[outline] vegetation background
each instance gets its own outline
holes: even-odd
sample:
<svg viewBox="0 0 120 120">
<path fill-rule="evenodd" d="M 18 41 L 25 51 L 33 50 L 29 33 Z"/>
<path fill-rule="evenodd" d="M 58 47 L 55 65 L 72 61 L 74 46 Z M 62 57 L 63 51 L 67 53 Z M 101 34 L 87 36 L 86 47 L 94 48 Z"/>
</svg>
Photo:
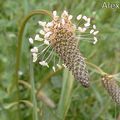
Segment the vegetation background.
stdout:
<svg viewBox="0 0 120 120">
<path fill-rule="evenodd" d="M 30 69 L 29 64 L 30 60 L 29 55 L 29 45 L 28 40 L 29 36 L 33 36 L 38 28 L 37 20 L 43 20 L 47 21 L 48 17 L 43 15 L 38 15 L 31 18 L 26 27 L 23 40 L 24 40 L 22 48 L 21 62 L 19 74 L 20 83 L 19 88 L 19 93 L 15 91 L 10 89 L 12 85 L 16 85 L 13 80 L 15 76 L 14 77 L 16 58 L 16 52 L 18 31 L 20 24 L 23 19 L 31 10 L 44 9 L 50 11 L 56 10 L 60 13 L 65 9 L 69 11 L 69 13 L 76 17 L 79 14 L 83 14 L 87 16 L 93 17 L 95 19 L 95 23 L 100 32 L 99 35 L 99 42 L 95 45 L 93 45 L 88 42 L 80 41 L 80 50 L 89 61 L 95 64 L 100 67 L 106 72 L 110 74 L 115 74 L 120 72 L 120 9 L 112 9 L 102 8 L 103 2 L 118 3 L 120 4 L 120 1 L 108 0 L 44 0 L 0 0 L 0 120 L 64 120 L 62 119 L 69 120 L 120 120 L 120 107 L 111 100 L 111 98 L 103 87 L 101 83 L 101 76 L 96 73 L 94 69 L 90 69 L 90 73 L 91 85 L 88 89 L 83 88 L 82 86 L 72 81 L 72 76 L 64 70 L 59 71 L 53 75 L 49 72 L 53 70 L 49 69 L 43 68 L 36 64 L 34 64 L 34 74 L 33 79 L 30 80 L 30 76 L 33 75 L 33 71 Z M 34 90 L 39 88 L 41 84 L 42 87 L 40 93 L 36 98 Z M 17 108 L 18 102 L 20 103 L 20 109 Z M 19 94 L 19 100 L 15 97 Z M 66 80 L 67 84 L 64 82 Z"/>
</svg>

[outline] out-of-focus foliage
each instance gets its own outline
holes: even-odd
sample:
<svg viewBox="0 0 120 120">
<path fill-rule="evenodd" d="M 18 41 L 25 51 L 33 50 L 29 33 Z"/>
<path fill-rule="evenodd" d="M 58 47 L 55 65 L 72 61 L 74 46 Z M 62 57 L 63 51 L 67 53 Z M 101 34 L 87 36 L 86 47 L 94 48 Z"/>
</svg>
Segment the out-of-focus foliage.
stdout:
<svg viewBox="0 0 120 120">
<path fill-rule="evenodd" d="M 18 29 L 23 18 L 25 16 L 32 10 L 41 9 L 45 9 L 49 11 L 57 10 L 60 13 L 65 9 L 69 11 L 74 17 L 79 14 L 83 14 L 92 17 L 99 30 L 99 42 L 95 45 L 93 45 L 88 42 L 80 41 L 80 50 L 89 61 L 99 66 L 106 72 L 112 74 L 118 73 L 120 70 L 120 9 L 113 9 L 101 8 L 104 1 L 96 0 L 53 0 L 1 0 L 0 3 L 0 120 L 12 120 L 17 119 L 16 103 L 15 98 L 15 93 L 9 90 L 14 77 L 15 67 L 15 61 L 17 41 Z M 91 84 L 90 88 L 86 89 L 74 82 L 74 86 L 71 95 L 72 95 L 70 107 L 65 119 L 66 120 L 114 120 L 120 116 L 120 107 L 113 102 L 110 97 L 106 92 L 101 83 L 101 79 L 99 75 L 94 72 L 94 70 L 91 70 L 90 73 Z M 59 116 L 56 112 L 61 93 L 62 82 L 63 72 L 58 72 L 60 73 L 54 76 L 47 82 L 42 81 L 43 78 L 48 75 L 48 74 L 51 69 L 46 69 L 36 64 L 34 65 L 35 79 L 35 86 L 37 90 L 40 84 L 44 82 L 43 90 L 45 95 L 49 97 L 53 100 L 57 108 L 50 108 L 40 100 L 37 101 L 40 111 L 38 114 L 40 119 L 47 120 L 59 120 Z M 38 15 L 30 20 L 25 30 L 24 40 L 22 50 L 20 72 L 20 79 L 30 83 L 29 76 L 29 47 L 28 40 L 29 36 L 33 36 L 36 32 L 39 27 L 37 23 L 39 19 L 40 20 L 48 20 L 48 16 Z M 27 100 L 27 103 L 23 102 L 20 103 L 21 120 L 32 120 L 32 108 L 29 102 L 31 102 L 31 94 L 30 89 L 26 88 L 24 85 L 20 85 L 20 100 Z M 115 3 L 120 3 L 120 1 L 106 0 L 106 2 Z M 120 81 L 120 77 L 118 80 Z"/>
</svg>

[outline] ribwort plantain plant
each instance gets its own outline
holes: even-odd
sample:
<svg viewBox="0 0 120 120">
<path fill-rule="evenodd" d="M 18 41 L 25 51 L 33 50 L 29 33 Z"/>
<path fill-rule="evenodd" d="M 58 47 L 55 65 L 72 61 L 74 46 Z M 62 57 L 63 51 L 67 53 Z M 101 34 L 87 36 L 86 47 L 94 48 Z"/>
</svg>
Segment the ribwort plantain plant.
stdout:
<svg viewBox="0 0 120 120">
<path fill-rule="evenodd" d="M 52 68 L 54 73 L 49 75 L 51 76 L 50 77 L 56 73 L 57 73 L 58 69 L 62 70 L 62 68 L 69 68 L 64 70 L 63 84 L 62 91 L 58 107 L 58 112 L 61 112 L 62 119 L 65 119 L 66 114 L 69 108 L 71 97 L 73 82 L 74 78 L 80 82 L 84 87 L 88 87 L 90 83 L 90 77 L 87 69 L 87 65 L 95 69 L 97 73 L 104 77 L 102 77 L 102 82 L 105 88 L 113 99 L 113 100 L 119 104 L 120 104 L 120 88 L 112 77 L 106 73 L 100 68 L 94 64 L 91 63 L 85 60 L 85 58 L 78 49 L 79 41 L 83 40 L 87 40 L 95 45 L 98 41 L 96 36 L 99 32 L 100 31 L 96 30 L 96 25 L 92 25 L 91 20 L 90 18 L 80 14 L 76 18 L 77 24 L 72 23 L 73 16 L 69 15 L 67 11 L 63 11 L 63 12 L 60 17 L 58 16 L 56 11 L 52 11 L 54 12 L 52 14 L 47 11 L 43 10 L 37 10 L 39 11 L 34 11 L 29 14 L 23 21 L 18 35 L 18 46 L 16 60 L 16 77 L 15 81 L 17 84 L 17 89 L 18 87 L 18 82 L 19 78 L 18 74 L 20 63 L 20 58 L 22 42 L 22 38 L 25 26 L 29 19 L 34 15 L 39 14 L 43 14 L 48 15 L 53 19 L 49 22 L 47 22 L 39 21 L 38 23 L 40 26 L 41 30 L 36 34 L 34 38 L 30 37 L 29 40 L 30 44 L 34 47 L 29 51 L 32 53 L 32 58 L 33 62 L 38 62 L 41 66 L 50 67 L 49 63 L 51 62 L 53 64 Z M 35 95 L 33 95 L 34 101 L 33 99 L 34 112 L 36 112 L 37 106 Z M 33 83 L 34 82 L 33 73 L 31 77 L 32 90 L 35 91 L 35 87 Z M 35 114 L 35 120 L 39 119 L 38 118 L 37 114 Z M 39 93 L 40 89 L 36 92 Z M 72 71 L 73 77 L 71 74 Z M 19 97 L 17 100 L 18 100 L 19 103 Z M 49 77 L 45 79 L 49 79 Z M 34 92 L 31 93 L 34 94 Z M 85 37 L 88 36 L 87 38 Z"/>
<path fill-rule="evenodd" d="M 86 67 L 85 59 L 81 53 L 80 52 L 77 45 L 78 40 L 84 39 L 86 38 L 82 36 L 87 36 L 84 34 L 86 34 L 93 37 L 93 38 L 88 38 L 92 40 L 93 39 L 93 44 L 96 44 L 97 40 L 96 34 L 100 31 L 96 30 L 95 24 L 91 29 L 91 19 L 87 17 L 80 14 L 76 18 L 78 25 L 74 24 L 72 21 L 73 16 L 68 14 L 68 12 L 64 10 L 60 17 L 58 16 L 56 11 L 53 11 L 52 20 L 53 21 L 48 22 L 48 23 L 40 21 L 38 22 L 41 27 L 42 25 L 42 30 L 39 31 L 39 33 L 37 33 L 34 39 L 30 38 L 29 37 L 29 41 L 32 45 L 35 41 L 39 41 L 40 42 L 38 46 L 34 46 L 31 50 L 33 57 L 33 62 L 39 61 L 39 63 L 40 65 L 49 67 L 49 63 L 52 59 L 54 62 L 53 69 L 55 72 L 56 67 L 61 68 L 61 66 L 67 67 L 72 73 L 74 75 L 75 79 L 79 81 L 84 87 L 88 87 L 89 85 L 89 78 L 88 71 Z M 61 61 L 62 59 L 63 63 Z"/>
</svg>

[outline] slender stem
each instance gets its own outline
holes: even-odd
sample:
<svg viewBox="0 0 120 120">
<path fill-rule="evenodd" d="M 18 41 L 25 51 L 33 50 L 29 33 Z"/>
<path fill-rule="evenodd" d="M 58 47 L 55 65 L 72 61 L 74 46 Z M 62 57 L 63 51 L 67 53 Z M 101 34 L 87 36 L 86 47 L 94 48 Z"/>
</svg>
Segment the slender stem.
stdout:
<svg viewBox="0 0 120 120">
<path fill-rule="evenodd" d="M 35 94 L 35 90 L 34 77 L 33 63 L 32 60 L 32 55 L 30 55 L 30 76 L 31 90 L 32 97 L 33 109 L 33 120 L 38 120 L 37 107 L 37 102 Z"/>
<path fill-rule="evenodd" d="M 12 91 L 15 87 L 17 91 L 16 98 L 17 102 L 19 102 L 19 82 L 18 84 L 19 76 L 18 75 L 20 64 L 21 49 L 22 45 L 22 40 L 25 27 L 26 24 L 31 17 L 35 15 L 42 14 L 51 16 L 51 13 L 45 10 L 35 10 L 33 11 L 26 16 L 23 20 L 19 29 L 18 34 L 18 42 L 16 52 L 16 59 L 15 74 L 15 80 L 14 78 L 13 83 L 11 87 L 10 86 L 10 91 Z M 17 117 L 19 120 L 21 115 L 20 114 L 19 104 L 18 106 L 18 115 L 17 116 L 19 117 Z"/>
<path fill-rule="evenodd" d="M 64 120 L 69 109 L 70 104 L 71 100 L 71 95 L 72 97 L 71 93 L 72 95 L 72 90 L 73 86 L 74 78 L 71 72 L 69 71 L 67 70 L 69 69 L 65 69 L 63 75 L 63 82 L 61 95 L 60 100 L 58 106 L 58 114 L 59 114 L 61 119 Z"/>
<path fill-rule="evenodd" d="M 86 61 L 86 65 L 87 64 L 92 67 L 96 69 L 99 74 L 104 75 L 106 74 L 102 69 L 94 64 L 90 63 L 91 62 Z"/>
<path fill-rule="evenodd" d="M 33 11 L 26 16 L 23 20 L 20 27 L 18 34 L 18 42 L 16 54 L 16 72 L 15 70 L 16 74 L 15 72 L 16 78 L 15 84 L 19 83 L 18 82 L 18 73 L 20 65 L 20 58 L 21 54 L 22 42 L 23 35 L 25 27 L 26 24 L 31 17 L 35 15 L 42 14 L 48 15 L 51 16 L 51 13 L 45 10 L 35 10 Z"/>
</svg>

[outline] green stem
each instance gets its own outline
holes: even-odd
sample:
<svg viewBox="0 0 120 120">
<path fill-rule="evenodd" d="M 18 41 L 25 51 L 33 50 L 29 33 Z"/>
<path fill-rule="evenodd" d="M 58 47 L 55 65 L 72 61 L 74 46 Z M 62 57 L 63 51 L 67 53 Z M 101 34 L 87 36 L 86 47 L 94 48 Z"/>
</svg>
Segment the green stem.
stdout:
<svg viewBox="0 0 120 120">
<path fill-rule="evenodd" d="M 98 73 L 101 75 L 105 75 L 106 73 L 99 67 L 94 64 L 90 63 L 91 62 L 86 61 L 86 64 L 96 69 L 97 70 L 97 74 Z"/>
<path fill-rule="evenodd" d="M 16 55 L 16 69 L 15 73 L 16 77 L 15 84 L 19 83 L 18 82 L 18 76 L 19 78 L 18 73 L 20 65 L 20 58 L 21 54 L 22 42 L 23 35 L 25 27 L 26 24 L 31 17 L 35 15 L 42 14 L 48 15 L 51 16 L 51 13 L 45 10 L 37 10 L 33 11 L 26 16 L 23 20 L 20 27 L 18 34 L 18 43 Z"/>
<path fill-rule="evenodd" d="M 71 93 L 72 95 L 72 90 L 73 86 L 74 78 L 71 72 L 68 71 L 68 69 L 65 69 L 63 75 L 63 83 L 61 95 L 60 100 L 58 106 L 58 114 L 59 114 L 61 119 L 64 120 L 69 109 L 70 104 L 71 100 L 71 95 L 72 97 Z"/>
<path fill-rule="evenodd" d="M 35 90 L 34 77 L 33 63 L 32 60 L 32 55 L 30 55 L 30 76 L 31 90 L 32 96 L 33 110 L 33 120 L 38 120 L 37 107 L 37 102 L 35 94 Z"/>
<path fill-rule="evenodd" d="M 20 28 L 18 32 L 18 41 L 16 53 L 16 61 L 15 74 L 15 78 L 11 87 L 10 86 L 10 91 L 12 91 L 15 87 L 17 91 L 16 98 L 17 102 L 19 102 L 19 83 L 18 82 L 19 78 L 18 71 L 19 73 L 20 62 L 21 50 L 22 44 L 22 40 L 25 27 L 25 26 L 28 21 L 32 16 L 40 14 L 49 15 L 51 18 L 51 13 L 45 10 L 35 10 L 33 11 L 26 16 L 23 20 L 21 24 Z M 20 119 L 20 113 L 19 104 L 18 106 L 18 116 L 17 114 L 18 117 L 16 118 Z"/>
</svg>

